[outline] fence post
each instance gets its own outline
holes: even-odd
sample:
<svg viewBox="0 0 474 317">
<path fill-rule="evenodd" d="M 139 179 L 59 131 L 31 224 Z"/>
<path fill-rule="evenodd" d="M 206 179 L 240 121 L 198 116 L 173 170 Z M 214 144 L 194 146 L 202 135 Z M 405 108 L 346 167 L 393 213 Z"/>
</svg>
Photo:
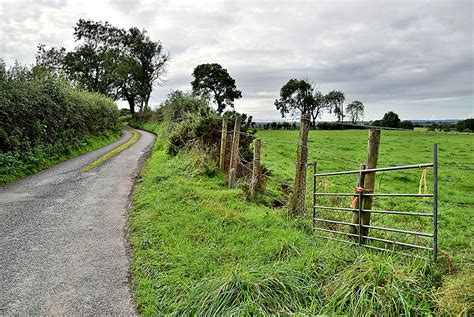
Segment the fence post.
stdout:
<svg viewBox="0 0 474 317">
<path fill-rule="evenodd" d="M 250 190 L 251 198 L 255 199 L 259 190 L 260 190 L 261 182 L 260 178 L 261 170 L 260 154 L 261 150 L 261 141 L 260 139 L 256 139 L 254 143 L 253 164 L 252 174 L 252 178 Z"/>
<path fill-rule="evenodd" d="M 219 166 L 220 170 L 224 172 L 225 168 L 225 154 L 227 138 L 227 121 L 224 117 L 222 120 L 222 125 L 221 140 L 220 149 Z"/>
<path fill-rule="evenodd" d="M 360 218 L 362 206 L 362 201 L 363 197 L 361 192 L 354 192 L 353 204 L 352 202 L 351 204 L 351 208 L 353 209 L 357 209 L 357 211 L 352 211 L 352 215 L 351 222 L 355 226 L 350 226 L 349 231 L 352 234 L 358 234 L 359 236 L 359 245 L 361 242 L 361 237 L 360 239 L 361 233 L 360 235 L 361 232 L 359 228 L 361 223 Z M 360 172 L 359 175 L 359 179 L 356 187 L 360 187 L 364 188 L 365 177 L 365 173 Z M 366 169 L 366 165 L 362 164 L 359 169 L 362 170 Z M 354 202 L 354 199 L 357 194 L 357 206 Z"/>
<path fill-rule="evenodd" d="M 230 159 L 229 172 L 228 184 L 229 188 L 233 188 L 236 186 L 237 166 L 239 159 L 239 147 L 240 135 L 241 117 L 238 115 L 236 115 L 233 135 L 232 144 L 231 155 Z"/>
<path fill-rule="evenodd" d="M 289 208 L 288 215 L 290 219 L 297 216 L 305 216 L 305 203 L 306 181 L 306 175 L 308 150 L 307 146 L 310 121 L 310 118 L 308 114 L 303 114 L 301 117 L 299 136 L 297 151 L 296 173 L 295 178 L 294 189 L 289 201 Z"/>
<path fill-rule="evenodd" d="M 379 152 L 381 133 L 381 129 L 369 129 L 368 142 L 368 148 L 367 169 L 372 169 L 377 167 L 378 156 Z M 365 185 L 364 187 L 366 191 L 375 191 L 375 184 L 376 172 L 367 173 L 365 177 Z M 372 207 L 373 196 L 363 197 L 362 207 L 363 209 L 370 210 Z M 362 225 L 370 225 L 370 212 L 362 212 Z M 368 236 L 369 228 L 362 227 L 361 230 L 363 236 Z"/>
</svg>

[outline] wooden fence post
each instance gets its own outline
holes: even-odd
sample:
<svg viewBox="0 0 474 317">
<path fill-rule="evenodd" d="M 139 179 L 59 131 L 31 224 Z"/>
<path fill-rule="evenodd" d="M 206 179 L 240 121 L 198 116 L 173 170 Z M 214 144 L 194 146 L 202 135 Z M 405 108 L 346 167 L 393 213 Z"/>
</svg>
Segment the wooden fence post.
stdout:
<svg viewBox="0 0 474 317">
<path fill-rule="evenodd" d="M 303 114 L 301 118 L 299 136 L 297 151 L 296 173 L 295 178 L 294 189 L 289 201 L 289 209 L 288 214 L 289 218 L 293 218 L 297 216 L 305 216 L 305 204 L 306 182 L 306 175 L 308 150 L 307 146 L 310 121 L 310 118 L 308 114 Z"/>
<path fill-rule="evenodd" d="M 381 129 L 369 129 L 368 142 L 368 148 L 367 169 L 372 169 L 377 167 L 378 157 L 380 144 L 381 134 Z M 364 187 L 366 191 L 373 192 L 375 191 L 375 186 L 376 172 L 366 173 Z M 363 198 L 362 208 L 369 210 L 372 208 L 373 196 Z M 370 225 L 370 212 L 362 212 L 362 225 Z M 361 232 L 363 236 L 368 236 L 369 228 L 362 228 Z"/>
<path fill-rule="evenodd" d="M 227 121 L 224 117 L 222 120 L 222 125 L 221 140 L 220 149 L 219 166 L 220 170 L 224 172 L 225 170 L 225 154 L 227 139 Z"/>
<path fill-rule="evenodd" d="M 231 154 L 230 160 L 229 171 L 228 184 L 229 188 L 234 188 L 236 185 L 237 167 L 239 160 L 239 148 L 240 134 L 241 118 L 238 114 L 235 119 L 234 131 L 233 134 Z"/>
<path fill-rule="evenodd" d="M 260 190 L 261 184 L 260 176 L 261 172 L 261 163 L 260 159 L 261 147 L 261 141 L 260 139 L 256 139 L 254 143 L 253 164 L 252 175 L 252 179 L 250 189 L 250 195 L 252 199 L 255 199 L 259 190 Z"/>
</svg>

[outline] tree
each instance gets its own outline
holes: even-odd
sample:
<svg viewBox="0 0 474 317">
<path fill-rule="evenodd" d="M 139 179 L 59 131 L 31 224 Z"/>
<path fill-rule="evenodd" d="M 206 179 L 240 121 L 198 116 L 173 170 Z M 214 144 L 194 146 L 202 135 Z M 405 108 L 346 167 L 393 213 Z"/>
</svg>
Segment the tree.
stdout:
<svg viewBox="0 0 474 317">
<path fill-rule="evenodd" d="M 122 45 L 121 40 L 124 34 L 124 30 L 113 26 L 107 22 L 103 23 L 90 20 L 79 19 L 74 29 L 74 38 L 76 42 L 80 43 L 74 50 L 65 54 L 64 59 L 64 68 L 70 79 L 78 83 L 87 90 L 101 93 L 115 100 L 120 99 L 120 87 L 116 84 L 117 78 L 117 70 L 121 65 L 121 61 Z"/>
<path fill-rule="evenodd" d="M 131 57 L 122 54 L 120 64 L 119 62 L 114 72 L 115 76 L 115 84 L 118 88 L 120 94 L 120 98 L 124 99 L 128 102 L 131 115 L 134 115 L 136 106 L 139 102 L 140 89 L 139 82 L 139 67 L 138 62 Z"/>
<path fill-rule="evenodd" d="M 116 70 L 121 67 L 121 39 L 125 31 L 121 29 L 114 27 L 107 22 L 103 23 L 90 20 L 79 19 L 74 29 L 73 35 L 75 42 L 79 43 L 73 51 L 67 52 L 64 47 L 45 49 L 45 45 L 39 45 L 36 58 L 36 65 L 45 67 L 57 72 L 63 71 L 70 80 L 87 90 L 101 93 L 115 100 L 120 98 L 119 88 L 116 82 L 117 78 L 117 74 Z"/>
<path fill-rule="evenodd" d="M 0 58 L 0 81 L 5 81 L 7 78 L 6 64 L 2 58 Z"/>
<path fill-rule="evenodd" d="M 311 114 L 315 103 L 315 99 L 313 95 L 314 89 L 311 84 L 304 80 L 291 79 L 280 89 L 280 99 L 274 101 L 276 107 L 280 112 L 283 118 L 288 114 L 295 115 L 296 113 L 305 114 Z"/>
<path fill-rule="evenodd" d="M 57 73 L 63 70 L 65 56 L 66 54 L 66 49 L 63 47 L 58 47 L 60 48 L 53 47 L 47 50 L 44 44 L 39 44 L 37 47 L 36 66 L 44 67 L 51 70 L 52 72 Z"/>
<path fill-rule="evenodd" d="M 229 74 L 226 69 L 222 68 L 222 66 L 216 63 L 204 64 L 199 65 L 194 69 L 193 74 L 194 79 L 191 83 L 194 93 L 200 96 L 205 96 L 208 98 L 212 97 L 217 106 L 218 113 L 220 114 L 228 107 L 234 108 L 233 101 L 242 97 L 241 91 L 237 90 L 235 81 Z"/>
<path fill-rule="evenodd" d="M 331 91 L 323 98 L 325 98 L 325 102 L 327 106 L 330 110 L 332 112 L 337 116 L 338 120 L 342 122 L 344 119 L 344 115 L 343 104 L 345 100 L 345 94 L 339 91 Z"/>
<path fill-rule="evenodd" d="M 326 96 L 325 96 L 319 91 L 314 88 L 314 85 L 305 80 L 291 79 L 280 89 L 280 98 L 274 102 L 277 109 L 281 113 L 283 118 L 288 114 L 292 115 L 301 114 L 310 114 L 312 125 L 315 126 L 317 118 L 321 116 L 325 109 L 331 109 L 332 106 L 338 102 L 339 95 L 332 92 Z"/>
<path fill-rule="evenodd" d="M 474 131 L 474 119 L 470 118 L 462 121 L 457 122 L 455 126 L 456 130 L 463 132 L 467 132 Z"/>
<path fill-rule="evenodd" d="M 74 29 L 74 40 L 80 44 L 72 51 L 68 52 L 63 48 L 52 48 L 47 51 L 43 45 L 39 45 L 36 60 L 37 65 L 49 68 L 56 72 L 64 71 L 69 79 L 87 90 L 101 93 L 110 97 L 115 100 L 124 99 L 128 101 L 131 113 L 134 114 L 136 105 L 140 105 L 140 110 L 147 108 L 153 87 L 164 75 L 169 58 L 169 54 L 163 52 L 163 47 L 159 41 L 153 41 L 146 35 L 146 31 L 132 28 L 127 31 L 113 26 L 107 22 L 97 22 L 90 20 L 80 19 Z"/>
<path fill-rule="evenodd" d="M 135 75 L 135 81 L 137 82 L 138 94 L 140 98 L 140 110 L 149 109 L 149 100 L 155 83 L 161 81 L 166 72 L 166 67 L 170 57 L 169 53 L 164 53 L 162 45 L 160 41 L 152 41 L 145 30 L 140 31 L 138 28 L 132 28 L 124 35 L 124 45 L 126 49 L 126 55 L 136 62 L 131 72 Z"/>
<path fill-rule="evenodd" d="M 364 107 L 363 103 L 357 100 L 354 100 L 356 101 L 352 101 L 349 105 L 347 105 L 345 112 L 350 116 L 352 124 L 353 123 L 355 123 L 364 116 Z"/>
<path fill-rule="evenodd" d="M 400 127 L 400 123 L 401 121 L 398 115 L 398 114 L 395 113 L 391 111 L 386 113 L 385 112 L 384 116 L 381 121 L 382 126 L 387 127 L 395 128 L 399 128 Z"/>
<path fill-rule="evenodd" d="M 316 122 L 317 118 L 321 116 L 325 109 L 329 109 L 329 106 L 327 102 L 326 96 L 324 96 L 321 92 L 316 90 L 313 94 L 314 99 L 314 103 L 311 110 L 310 115 L 311 119 L 311 123 L 313 127 L 316 127 Z"/>
<path fill-rule="evenodd" d="M 400 128 L 405 129 L 414 130 L 414 123 L 413 125 L 412 121 L 406 120 L 400 122 Z"/>
</svg>

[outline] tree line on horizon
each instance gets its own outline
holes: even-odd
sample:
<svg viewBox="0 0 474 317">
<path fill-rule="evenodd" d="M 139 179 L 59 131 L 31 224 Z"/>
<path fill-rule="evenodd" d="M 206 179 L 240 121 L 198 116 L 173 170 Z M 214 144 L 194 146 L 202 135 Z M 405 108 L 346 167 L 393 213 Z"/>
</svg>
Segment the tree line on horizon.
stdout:
<svg viewBox="0 0 474 317">
<path fill-rule="evenodd" d="M 160 41 L 151 39 L 145 29 L 141 30 L 136 27 L 125 29 L 114 26 L 107 22 L 79 19 L 74 29 L 73 36 L 77 46 L 69 52 L 63 47 L 46 48 L 43 44 L 38 45 L 35 67 L 44 69 L 58 75 L 62 74 L 71 82 L 88 91 L 100 93 L 114 100 L 126 100 L 129 106 L 129 112 L 133 115 L 137 112 L 151 110 L 149 103 L 154 86 L 163 84 L 170 56 L 164 49 Z M 342 91 L 334 90 L 324 94 L 310 80 L 292 78 L 281 87 L 278 99 L 273 102 L 282 117 L 309 114 L 312 127 L 316 127 L 316 121 L 326 112 L 335 115 L 338 123 L 343 123 L 346 116 L 350 118 L 350 123 L 355 124 L 364 118 L 364 105 L 360 100 L 355 100 L 344 106 L 345 95 Z M 242 92 L 237 89 L 235 79 L 219 63 L 204 63 L 196 66 L 193 71 L 192 92 L 198 96 L 206 98 L 215 104 L 220 115 L 228 108 L 235 112 L 234 101 L 242 97 Z M 413 123 L 400 120 L 394 112 L 388 111 L 382 119 L 373 121 L 373 125 L 400 128 L 413 129 Z"/>
<path fill-rule="evenodd" d="M 162 84 L 170 57 L 170 53 L 165 53 L 161 42 L 152 40 L 146 31 L 133 27 L 128 30 L 114 26 L 107 22 L 79 19 L 74 29 L 73 36 L 77 46 L 69 52 L 63 47 L 46 48 L 43 44 L 38 45 L 36 60 L 36 67 L 43 67 L 57 74 L 62 73 L 72 82 L 87 90 L 103 94 L 114 100 L 127 100 L 131 114 L 135 114 L 137 107 L 139 112 L 150 109 L 149 101 L 154 85 Z M 291 79 L 281 88 L 280 99 L 275 101 L 275 105 L 284 118 L 287 114 L 310 113 L 314 125 L 318 117 L 326 110 L 336 115 L 339 122 L 344 120 L 344 93 L 335 90 L 324 95 L 311 84 L 304 80 Z M 218 113 L 222 113 L 228 107 L 234 110 L 234 101 L 242 97 L 241 91 L 236 88 L 235 80 L 230 75 L 227 70 L 217 63 L 199 64 L 193 71 L 192 91 L 198 95 L 208 98 L 216 104 Z M 364 107 L 361 101 L 354 101 L 346 106 L 346 112 L 355 124 L 363 115 Z"/>
</svg>

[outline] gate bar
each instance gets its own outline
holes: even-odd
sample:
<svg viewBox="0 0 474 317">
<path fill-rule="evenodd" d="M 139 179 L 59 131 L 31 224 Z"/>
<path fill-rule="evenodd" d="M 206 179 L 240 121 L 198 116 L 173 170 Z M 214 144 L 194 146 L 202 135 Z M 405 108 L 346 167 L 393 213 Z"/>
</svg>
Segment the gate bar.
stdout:
<svg viewBox="0 0 474 317">
<path fill-rule="evenodd" d="M 357 228 L 358 234 L 358 241 L 359 245 L 363 245 L 362 236 L 362 219 L 363 199 L 363 191 L 359 191 L 358 194 L 358 224 Z M 359 175 L 359 182 L 358 186 L 362 188 L 364 188 L 365 184 L 365 175 L 361 168 Z M 365 169 L 367 165 L 362 165 L 362 168 Z"/>
<path fill-rule="evenodd" d="M 403 211 L 396 211 L 378 210 L 369 210 L 363 209 L 364 212 L 378 213 L 382 214 L 386 214 L 403 215 L 429 217 L 433 217 L 433 215 L 428 213 L 407 212 Z"/>
<path fill-rule="evenodd" d="M 433 196 L 433 262 L 437 262 L 437 246 L 438 224 L 438 145 L 436 142 L 433 147 L 433 161 L 434 169 Z"/>
<path fill-rule="evenodd" d="M 308 165 L 312 165 L 313 167 L 313 228 L 317 227 L 316 226 L 316 220 L 315 222 L 316 216 L 316 190 L 317 182 L 316 175 L 317 169 L 316 171 L 317 165 L 316 161 L 315 161 L 311 163 L 308 163 Z"/>
<path fill-rule="evenodd" d="M 399 166 L 380 168 L 376 168 L 363 170 L 363 173 L 367 173 L 385 171 L 401 170 L 408 169 L 425 168 L 434 166 L 434 163 L 424 163 L 426 164 L 407 165 L 403 166 Z M 360 173 L 361 170 L 353 170 L 349 171 L 334 172 L 322 173 L 315 175 L 317 176 L 332 176 L 339 175 L 356 174 Z"/>
<path fill-rule="evenodd" d="M 418 216 L 433 217 L 433 214 L 429 213 L 424 213 L 410 212 L 400 211 L 380 210 L 374 210 L 362 209 L 363 212 L 367 212 L 384 214 L 405 215 L 414 216 Z M 346 211 L 351 212 L 358 211 L 358 209 L 340 207 L 336 207 L 322 206 L 318 205 L 314 207 L 321 209 L 330 210 Z"/>
<path fill-rule="evenodd" d="M 353 245 L 357 245 L 357 243 L 350 241 L 342 239 L 335 238 L 323 235 L 314 234 L 314 236 L 328 239 L 329 240 L 333 240 L 335 241 L 347 243 Z M 384 251 L 386 251 L 385 249 Z"/>
<path fill-rule="evenodd" d="M 349 208 L 339 207 L 334 207 L 322 206 L 318 205 L 314 207 L 316 207 L 320 209 L 331 210 L 349 211 L 351 212 L 358 211 L 358 209 Z"/>
<path fill-rule="evenodd" d="M 406 193 L 400 194 L 391 194 L 387 193 L 373 194 L 364 194 L 366 193 L 362 194 L 365 196 L 380 197 L 384 196 L 391 197 L 433 197 L 433 194 L 404 194 Z"/>
<path fill-rule="evenodd" d="M 353 226 L 357 226 L 358 228 L 358 225 L 357 224 L 353 224 L 351 223 L 338 221 L 332 220 L 323 219 L 319 218 L 314 218 L 315 221 L 325 222 L 329 223 L 340 224 Z"/>
<path fill-rule="evenodd" d="M 411 253 L 398 252 L 397 250 L 396 254 L 399 254 L 405 256 L 414 258 L 418 258 L 426 260 L 428 260 L 428 258 L 426 257 Z M 389 249 L 387 249 L 376 247 L 369 245 L 362 245 L 362 246 L 367 248 L 374 249 L 381 251 L 388 252 L 392 252 L 395 250 Z"/>
<path fill-rule="evenodd" d="M 363 238 L 372 240 L 377 241 L 389 243 L 397 245 L 405 246 L 414 248 L 427 250 L 432 251 L 433 249 L 429 247 L 426 247 L 412 244 L 401 242 L 390 240 L 379 238 L 367 236 L 362 236 Z"/>
<path fill-rule="evenodd" d="M 316 196 L 355 196 L 355 194 L 353 193 L 315 193 Z"/>
<path fill-rule="evenodd" d="M 353 245 L 357 245 L 357 243 L 350 241 L 347 240 L 330 237 L 328 236 L 315 234 L 314 236 L 327 239 L 330 240 L 341 242 Z M 394 250 L 381 248 L 365 244 L 363 244 L 362 247 L 373 249 L 380 251 L 387 252 L 391 252 Z M 420 258 L 426 260 L 428 260 L 428 258 L 415 254 L 411 253 L 397 252 L 397 254 L 398 254 L 410 257 Z"/>
<path fill-rule="evenodd" d="M 321 228 L 314 228 L 314 230 L 325 232 L 334 233 L 343 235 L 348 236 L 358 237 L 358 235 L 356 234 L 349 233 L 340 231 L 327 229 Z"/>
<path fill-rule="evenodd" d="M 433 194 L 391 194 L 387 193 L 373 194 L 364 193 L 363 196 L 367 196 L 380 197 L 384 196 L 389 197 L 432 197 L 435 195 Z M 347 193 L 314 193 L 314 195 L 319 196 L 356 196 L 355 194 Z"/>
<path fill-rule="evenodd" d="M 362 225 L 362 227 L 370 228 L 372 229 L 386 231 L 401 233 L 409 234 L 414 235 L 424 236 L 429 237 L 433 237 L 433 234 L 426 233 L 422 232 L 410 231 L 406 230 L 396 229 L 381 227 L 366 225 Z"/>
</svg>

